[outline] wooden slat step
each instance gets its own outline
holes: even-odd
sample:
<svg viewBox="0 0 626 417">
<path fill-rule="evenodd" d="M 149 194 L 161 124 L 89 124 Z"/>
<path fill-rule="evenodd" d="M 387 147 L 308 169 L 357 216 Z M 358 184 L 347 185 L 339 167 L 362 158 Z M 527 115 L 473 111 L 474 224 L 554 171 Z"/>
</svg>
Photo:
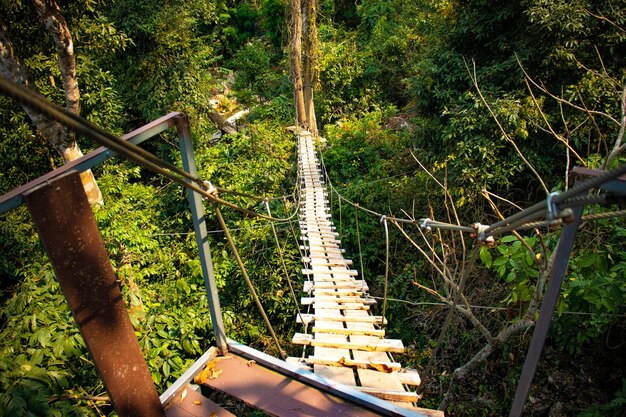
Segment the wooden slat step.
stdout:
<svg viewBox="0 0 626 417">
<path fill-rule="evenodd" d="M 397 376 L 401 383 L 408 385 L 417 386 L 421 385 L 421 379 L 417 370 L 413 369 L 403 369 L 398 372 Z"/>
<path fill-rule="evenodd" d="M 404 353 L 404 347 L 401 339 L 381 339 L 377 341 L 377 343 L 364 344 L 351 342 L 329 341 L 322 341 L 314 339 L 313 335 L 308 334 L 296 333 L 292 339 L 292 343 L 302 345 L 307 345 L 343 349 L 350 349 L 373 352 L 387 352 Z"/>
<path fill-rule="evenodd" d="M 299 246 L 301 250 L 306 250 L 310 252 L 320 252 L 335 253 L 339 254 L 340 253 L 345 253 L 345 249 L 335 248 L 326 248 L 320 245 L 312 245 L 304 246 L 306 245 L 301 245 Z"/>
<path fill-rule="evenodd" d="M 315 304 L 315 309 L 326 309 L 347 310 L 369 310 L 371 306 L 360 303 L 347 303 L 339 304 L 332 302 L 319 302 Z"/>
<path fill-rule="evenodd" d="M 301 297 L 301 305 L 314 305 L 329 303 L 333 302 L 334 303 L 350 304 L 351 303 L 360 303 L 366 305 L 373 305 L 377 303 L 375 299 L 369 298 L 365 298 L 357 296 L 342 296 L 338 297 L 332 296 L 317 296 L 313 297 Z"/>
<path fill-rule="evenodd" d="M 364 292 L 368 290 L 367 285 L 361 280 L 347 279 L 349 280 L 340 281 L 336 282 L 335 280 L 305 281 L 303 285 L 303 291 L 309 293 L 316 290 L 342 289 L 349 290 L 358 290 Z"/>
<path fill-rule="evenodd" d="M 352 265 L 352 262 L 345 262 L 347 261 L 339 262 L 330 262 L 318 261 L 316 262 L 314 261 L 309 263 L 310 266 L 316 266 L 337 267 L 347 267 Z"/>
<path fill-rule="evenodd" d="M 302 320 L 300 320 L 300 315 L 296 315 L 296 322 L 302 324 L 303 319 L 306 324 L 317 321 L 321 321 L 344 322 L 348 323 L 352 322 L 359 323 L 369 323 L 378 325 L 382 325 L 387 324 L 387 320 L 380 316 L 374 316 L 370 315 L 361 317 L 353 317 L 337 315 L 319 314 L 302 314 Z"/>
<path fill-rule="evenodd" d="M 316 237 L 302 236 L 299 238 L 303 241 L 307 241 L 314 242 L 319 241 L 320 243 L 323 242 L 325 243 L 330 242 L 333 244 L 337 244 L 337 245 L 341 243 L 341 241 L 329 236 L 330 237 L 323 237 L 325 236 Z"/>
<path fill-rule="evenodd" d="M 386 390 L 378 388 L 373 388 L 357 386 L 355 388 L 363 392 L 388 401 L 411 402 L 416 402 L 420 399 L 419 395 L 414 392 L 408 391 L 404 391 Z"/>
<path fill-rule="evenodd" d="M 344 297 L 349 296 L 360 297 L 364 295 L 362 290 L 354 288 L 349 289 L 341 288 L 331 288 L 327 289 L 316 289 L 312 291 L 315 297 L 322 296 L 335 296 Z"/>
<path fill-rule="evenodd" d="M 356 276 L 358 275 L 358 271 L 356 270 L 340 269 L 342 270 L 332 269 L 324 270 L 320 270 L 302 269 L 302 275 L 324 274 Z"/>
<path fill-rule="evenodd" d="M 302 367 L 308 367 L 311 365 L 320 365 L 340 367 L 346 367 L 356 369 L 374 369 L 372 370 L 387 369 L 393 371 L 399 371 L 402 369 L 400 363 L 392 362 L 381 362 L 363 361 L 347 359 L 343 357 L 337 358 L 324 358 L 312 356 L 305 358 L 300 358 L 290 357 L 285 360 L 289 363 L 295 364 Z"/>
<path fill-rule="evenodd" d="M 338 329 L 318 327 L 313 327 L 312 332 L 315 333 L 326 333 L 348 335 L 361 335 L 374 336 L 382 338 L 385 336 L 385 331 L 381 329 Z"/>
</svg>

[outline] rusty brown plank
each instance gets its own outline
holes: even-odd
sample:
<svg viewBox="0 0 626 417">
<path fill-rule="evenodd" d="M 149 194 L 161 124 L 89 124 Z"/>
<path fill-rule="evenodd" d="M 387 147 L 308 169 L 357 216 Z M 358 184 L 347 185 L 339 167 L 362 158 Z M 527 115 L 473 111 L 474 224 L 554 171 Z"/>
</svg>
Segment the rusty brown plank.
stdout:
<svg viewBox="0 0 626 417">
<path fill-rule="evenodd" d="M 66 299 L 118 415 L 122 417 L 161 417 L 165 415 L 152 379 L 131 324 L 120 290 L 78 173 L 74 171 L 55 178 L 25 194 L 26 203 Z"/>
<path fill-rule="evenodd" d="M 303 383 L 287 377 L 258 364 L 250 362 L 243 358 L 236 355 L 232 355 L 219 361 L 216 367 L 223 370 L 216 379 L 207 380 L 203 383 L 212 388 L 238 398 L 252 406 L 258 408 L 271 415 L 282 417 L 322 416 L 374 416 L 379 415 L 330 394 L 323 392 Z"/>
<path fill-rule="evenodd" d="M 166 417 L 235 417 L 235 415 L 221 407 L 217 404 L 193 390 L 189 388 L 186 388 L 170 403 L 166 410 Z"/>
</svg>

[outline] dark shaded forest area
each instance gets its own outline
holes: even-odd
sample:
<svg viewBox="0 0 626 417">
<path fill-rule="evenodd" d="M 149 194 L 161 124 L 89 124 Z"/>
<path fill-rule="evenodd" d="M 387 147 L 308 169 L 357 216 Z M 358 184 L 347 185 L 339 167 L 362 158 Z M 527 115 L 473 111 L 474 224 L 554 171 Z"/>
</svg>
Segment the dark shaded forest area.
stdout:
<svg viewBox="0 0 626 417">
<path fill-rule="evenodd" d="M 382 297 L 385 277 L 389 278 L 387 333 L 409 347 L 400 362 L 422 373 L 421 407 L 436 408 L 443 403 L 449 416 L 507 416 L 545 289 L 560 228 L 529 229 L 497 239 L 493 247 L 478 247 L 476 264 L 469 266 L 474 240 L 458 233 L 389 225 L 389 259 L 381 220 L 361 208 L 400 217 L 427 218 L 466 225 L 491 223 L 572 186 L 569 174 L 574 166 L 608 170 L 625 162 L 626 92 L 626 0 L 421 0 L 410 2 L 395 0 L 319 0 L 317 15 L 319 47 L 315 101 L 318 128 L 327 141 L 321 153 L 331 188 L 333 216 L 347 254 L 369 282 L 371 296 Z M 0 76 L 21 80 L 51 100 L 119 136 L 173 110 L 189 114 L 199 174 L 218 186 L 270 198 L 273 213 L 287 216 L 295 207 L 296 168 L 295 137 L 285 128 L 296 123 L 288 54 L 290 3 L 285 0 L 56 0 L 0 0 Z M 212 344 L 210 317 L 184 189 L 118 157 L 92 170 L 103 201 L 93 209 L 157 390 L 161 392 Z M 101 416 L 114 414 L 26 210 L 22 207 L 0 215 L 0 416 Z M 624 416 L 626 405 L 626 224 L 623 217 L 582 222 L 525 414 L 529 416 Z M 13 100 L 0 95 L 0 195 L 96 148 L 95 143 L 33 117 Z M 284 349 L 297 351 L 289 342 L 296 329 L 296 305 L 290 297 L 277 246 L 268 223 L 227 210 L 223 212 Z M 208 209 L 212 252 L 228 337 L 269 353 L 277 353 L 214 216 Z M 300 255 L 292 221 L 276 225 L 292 280 L 299 280 Z M 180 165 L 176 135 L 166 133 L 144 145 L 160 157 Z M 462 275 L 468 279 L 450 326 L 441 331 Z M 236 204 L 264 213 L 265 206 L 247 197 L 236 197 Z M 225 128 L 223 120 L 246 108 L 251 111 Z M 586 215 L 620 210 L 615 206 L 586 208 Z M 73 52 L 66 49 L 68 36 L 73 40 Z"/>
</svg>

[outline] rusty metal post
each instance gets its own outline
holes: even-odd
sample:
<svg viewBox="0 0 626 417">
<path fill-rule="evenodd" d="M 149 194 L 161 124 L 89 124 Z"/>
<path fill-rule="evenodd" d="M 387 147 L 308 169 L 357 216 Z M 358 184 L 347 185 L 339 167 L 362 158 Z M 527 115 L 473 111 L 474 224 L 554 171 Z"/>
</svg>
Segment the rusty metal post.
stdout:
<svg viewBox="0 0 626 417">
<path fill-rule="evenodd" d="M 188 197 L 199 255 L 209 307 L 211 319 L 217 346 L 221 351 L 222 354 L 226 354 L 228 348 L 223 321 L 218 292 L 214 271 L 209 243 L 204 210 L 202 202 L 202 196 L 191 190 L 187 190 Z M 188 121 L 185 115 L 180 115 L 176 120 L 177 133 L 178 132 L 184 170 L 197 177 L 197 169 L 193 149 L 190 130 Z"/>
<path fill-rule="evenodd" d="M 39 186 L 25 194 L 25 201 L 70 308 L 110 397 L 112 404 L 120 417 L 163 417 L 165 414 L 138 342 L 93 214 L 82 186 L 78 172 L 72 171 Z"/>
<path fill-rule="evenodd" d="M 584 206 L 574 207 L 573 221 L 564 227 L 557 245 L 554 261 L 547 289 L 544 296 L 540 310 L 539 317 L 535 327 L 520 379 L 512 405 L 509 417 L 517 417 L 521 416 L 538 364 L 549 330 L 557 301 L 566 272 L 570 256 L 574 245 Z"/>
</svg>

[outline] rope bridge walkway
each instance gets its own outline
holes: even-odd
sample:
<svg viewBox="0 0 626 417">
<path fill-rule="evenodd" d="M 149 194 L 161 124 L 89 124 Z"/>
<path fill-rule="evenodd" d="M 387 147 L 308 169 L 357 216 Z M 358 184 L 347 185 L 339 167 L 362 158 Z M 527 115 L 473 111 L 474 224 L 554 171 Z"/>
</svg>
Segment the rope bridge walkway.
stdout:
<svg viewBox="0 0 626 417">
<path fill-rule="evenodd" d="M 401 364 L 394 361 L 391 354 L 405 352 L 402 340 L 384 339 L 385 331 L 381 328 L 386 322 L 384 317 L 371 315 L 369 309 L 377 301 L 367 297 L 368 287 L 366 281 L 357 279 L 358 272 L 350 268 L 352 261 L 345 259 L 332 222 L 321 172 L 314 148 L 313 138 L 310 132 L 302 131 L 298 134 L 299 162 L 301 185 L 300 229 L 302 233 L 303 249 L 307 256 L 303 258 L 304 291 L 311 296 L 302 298 L 301 303 L 312 308 L 315 313 L 298 315 L 297 320 L 307 328 L 313 322 L 312 334 L 296 333 L 292 343 L 313 346 L 313 355 L 306 358 L 289 358 L 288 361 L 311 367 L 317 375 L 351 386 L 376 397 L 395 402 L 406 408 L 415 409 L 412 403 L 419 401 L 419 396 L 404 387 L 420 385 L 420 378 L 416 371 L 403 370 Z"/>
</svg>

